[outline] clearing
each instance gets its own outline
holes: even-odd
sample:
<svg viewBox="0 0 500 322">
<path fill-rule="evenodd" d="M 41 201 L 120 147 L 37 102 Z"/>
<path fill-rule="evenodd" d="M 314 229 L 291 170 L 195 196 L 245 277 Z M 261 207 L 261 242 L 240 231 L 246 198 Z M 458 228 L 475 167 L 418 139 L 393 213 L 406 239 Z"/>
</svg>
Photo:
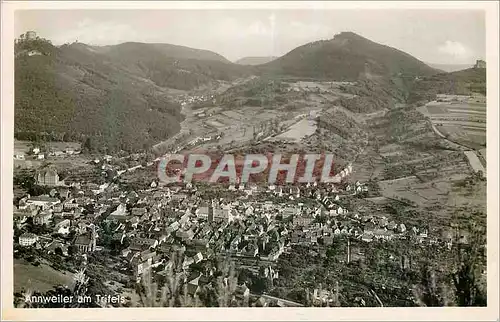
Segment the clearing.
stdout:
<svg viewBox="0 0 500 322">
<path fill-rule="evenodd" d="M 41 292 L 46 292 L 53 289 L 55 286 L 62 285 L 71 287 L 73 284 L 73 275 L 69 272 L 65 272 L 65 273 L 58 271 L 47 265 L 42 263 L 38 266 L 34 266 L 24 260 L 14 259 L 14 291 L 18 293 L 22 289 L 29 289 Z"/>
</svg>

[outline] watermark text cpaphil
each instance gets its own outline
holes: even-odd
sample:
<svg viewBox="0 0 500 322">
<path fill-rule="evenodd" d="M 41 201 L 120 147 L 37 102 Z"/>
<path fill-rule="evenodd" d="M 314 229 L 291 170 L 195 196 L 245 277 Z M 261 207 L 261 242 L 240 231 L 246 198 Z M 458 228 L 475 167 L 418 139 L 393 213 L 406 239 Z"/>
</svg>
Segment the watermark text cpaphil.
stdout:
<svg viewBox="0 0 500 322">
<path fill-rule="evenodd" d="M 310 183 L 314 182 L 333 183 L 339 182 L 353 170 L 350 164 L 336 174 L 334 164 L 334 154 L 249 154 L 245 155 L 223 154 L 169 154 L 160 159 L 158 165 L 158 177 L 163 183 L 190 182 L 196 181 L 214 183 L 228 182 L 232 183 L 265 182 L 269 184 L 282 183 Z"/>
</svg>

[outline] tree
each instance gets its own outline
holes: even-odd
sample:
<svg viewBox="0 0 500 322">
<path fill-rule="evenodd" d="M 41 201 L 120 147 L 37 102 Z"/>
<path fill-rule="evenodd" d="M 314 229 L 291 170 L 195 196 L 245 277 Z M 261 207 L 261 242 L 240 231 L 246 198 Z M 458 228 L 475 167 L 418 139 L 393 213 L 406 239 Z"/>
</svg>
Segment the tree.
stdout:
<svg viewBox="0 0 500 322">
<path fill-rule="evenodd" d="M 93 152 L 94 148 L 93 145 L 93 141 L 91 137 L 87 137 L 85 140 L 83 145 L 82 146 L 82 150 L 85 152 L 89 152 L 87 153 Z"/>
<path fill-rule="evenodd" d="M 417 305 L 422 306 L 433 307 L 452 306 L 453 302 L 453 296 L 450 292 L 450 288 L 444 283 L 438 280 L 436 272 L 427 262 L 422 269 L 422 275 L 421 284 L 417 286 L 413 289 L 413 292 Z"/>
<path fill-rule="evenodd" d="M 78 254 L 78 247 L 75 245 L 70 245 L 68 248 L 68 255 L 72 256 L 76 254 Z"/>
<path fill-rule="evenodd" d="M 421 283 L 414 288 L 414 294 L 418 305 L 425 306 L 448 306 L 452 305 L 465 306 L 486 306 L 486 291 L 484 286 L 481 282 L 482 272 L 485 266 L 485 261 L 484 247 L 486 234 L 483 227 L 477 225 L 473 222 L 464 228 L 471 235 L 467 244 L 461 242 L 458 226 L 454 241 L 454 247 L 451 260 L 447 260 L 446 266 L 449 268 L 442 274 L 426 262 L 423 267 L 421 277 Z"/>
<path fill-rule="evenodd" d="M 458 306 L 487 306 L 486 295 L 483 289 L 479 285 L 476 270 L 476 265 L 469 257 L 462 262 L 458 271 L 453 274 L 453 282 L 456 292 L 456 297 Z"/>
<path fill-rule="evenodd" d="M 456 256 L 458 263 L 455 270 L 452 274 L 453 285 L 455 289 L 456 301 L 458 306 L 486 306 L 487 302 L 487 295 L 483 285 L 481 285 L 481 278 L 482 272 L 485 267 L 485 260 L 484 247 L 486 234 L 482 228 L 473 223 L 467 227 L 471 237 L 468 244 L 462 246 L 457 239 Z"/>
<path fill-rule="evenodd" d="M 216 306 L 223 307 L 227 307 L 231 306 L 233 298 L 238 282 L 238 278 L 234 269 L 234 265 L 230 263 L 227 259 L 216 260 L 215 264 L 217 269 L 215 276 L 211 283 L 200 290 L 197 296 L 188 294 L 187 284 L 183 282 L 185 275 L 183 264 L 185 256 L 183 252 L 173 252 L 170 257 L 170 264 L 168 266 L 165 283 L 158 289 L 159 283 L 153 281 L 150 273 L 147 273 L 142 276 L 142 283 L 137 285 L 137 291 L 141 298 L 141 302 L 144 307 L 190 307 L 204 306 L 211 307 Z"/>
<path fill-rule="evenodd" d="M 68 142 L 72 140 L 72 137 L 70 133 L 69 132 L 65 132 L 62 139 L 64 142 Z"/>
</svg>

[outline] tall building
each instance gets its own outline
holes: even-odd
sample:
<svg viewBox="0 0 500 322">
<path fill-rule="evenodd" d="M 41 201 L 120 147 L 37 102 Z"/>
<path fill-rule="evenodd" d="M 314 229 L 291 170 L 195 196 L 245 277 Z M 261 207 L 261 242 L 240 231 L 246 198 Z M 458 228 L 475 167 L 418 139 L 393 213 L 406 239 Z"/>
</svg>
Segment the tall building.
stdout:
<svg viewBox="0 0 500 322">
<path fill-rule="evenodd" d="M 74 243 L 80 252 L 91 252 L 95 251 L 96 247 L 96 242 L 97 236 L 94 225 L 90 225 L 90 233 L 87 233 L 83 235 L 77 236 Z"/>
<path fill-rule="evenodd" d="M 39 172 L 36 177 L 36 181 L 37 185 L 48 186 L 57 186 L 60 184 L 59 177 L 56 170 L 54 169 L 47 169 L 47 170 Z"/>
</svg>

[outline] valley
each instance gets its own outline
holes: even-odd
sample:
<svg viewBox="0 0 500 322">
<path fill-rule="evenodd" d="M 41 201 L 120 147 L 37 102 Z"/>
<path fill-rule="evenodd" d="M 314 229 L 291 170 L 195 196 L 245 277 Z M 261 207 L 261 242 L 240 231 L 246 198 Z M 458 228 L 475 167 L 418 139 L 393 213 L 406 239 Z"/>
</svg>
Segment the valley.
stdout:
<svg viewBox="0 0 500 322">
<path fill-rule="evenodd" d="M 485 154 L 486 104 L 484 70 L 470 70 L 445 74 L 398 50 L 349 32 L 336 35 L 333 39 L 300 46 L 285 55 L 262 64 L 235 65 L 216 53 L 169 45 L 130 43 L 102 47 L 74 44 L 56 47 L 45 41 L 35 45 L 47 48 L 52 55 L 19 56 L 16 111 L 14 230 L 16 301 L 21 304 L 25 292 L 45 293 L 61 285 L 74 294 L 112 294 L 127 299 L 114 307 L 167 306 L 434 306 L 421 289 L 438 282 L 458 304 L 463 290 L 448 278 L 454 276 L 479 285 L 485 276 L 486 197 Z M 167 184 L 158 179 L 159 161 L 163 155 L 176 153 L 289 154 L 332 154 L 334 174 L 342 174 L 338 182 L 276 185 L 261 180 L 252 185 L 196 182 Z M 474 303 L 478 306 L 486 305 L 486 294 L 480 289 Z M 31 82 L 33 78 L 55 80 L 37 88 Z M 45 269 L 47 277 L 28 282 Z M 21 42 L 20 49 L 34 45 Z"/>
</svg>

